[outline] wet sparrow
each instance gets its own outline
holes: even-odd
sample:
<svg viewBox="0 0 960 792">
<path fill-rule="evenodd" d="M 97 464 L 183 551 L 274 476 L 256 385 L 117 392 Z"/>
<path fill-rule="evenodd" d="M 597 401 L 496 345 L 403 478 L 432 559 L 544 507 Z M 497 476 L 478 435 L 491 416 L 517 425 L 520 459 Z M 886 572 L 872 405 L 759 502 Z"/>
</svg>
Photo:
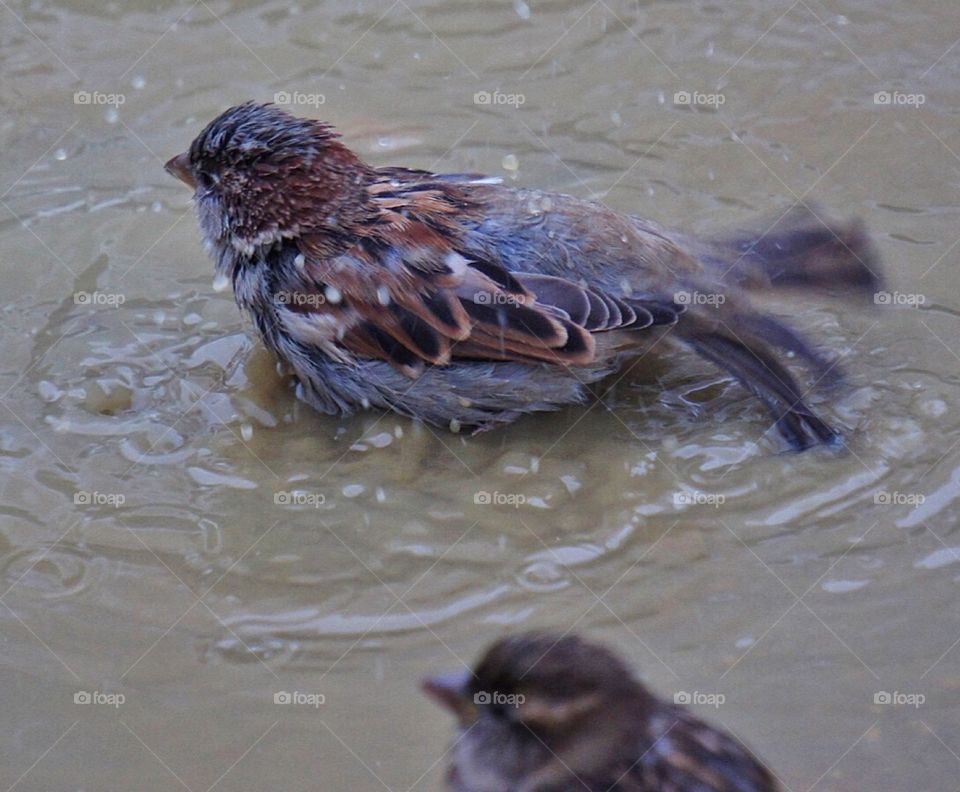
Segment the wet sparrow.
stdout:
<svg viewBox="0 0 960 792">
<path fill-rule="evenodd" d="M 589 386 L 653 346 L 668 355 L 678 342 L 727 371 L 766 404 L 779 431 L 794 448 L 839 441 L 838 433 L 809 409 L 781 356 L 792 353 L 823 377 L 830 365 L 780 320 L 751 308 L 742 286 L 825 285 L 875 289 L 876 265 L 866 236 L 858 225 L 825 225 L 806 212 L 787 215 L 765 234 L 702 242 L 596 203 L 561 194 L 506 187 L 484 177 L 369 166 L 343 145 L 328 124 L 292 116 L 274 106 L 249 103 L 225 111 L 202 131 L 186 152 L 170 160 L 166 169 L 192 187 L 203 239 L 221 279 L 231 281 L 239 307 L 248 312 L 265 343 L 297 373 L 300 397 L 326 413 L 350 413 L 360 408 L 386 408 L 439 425 L 485 428 L 584 399 Z"/>
<path fill-rule="evenodd" d="M 633 678 L 629 670 L 605 648 L 574 637 L 532 632 L 501 640 L 489 649 L 474 669 L 425 679 L 423 688 L 458 717 L 457 737 L 450 751 L 449 788 L 458 792 L 747 792 L 774 792 L 778 788 L 770 773 L 739 742 L 699 720 L 683 707 L 658 700 Z"/>
</svg>

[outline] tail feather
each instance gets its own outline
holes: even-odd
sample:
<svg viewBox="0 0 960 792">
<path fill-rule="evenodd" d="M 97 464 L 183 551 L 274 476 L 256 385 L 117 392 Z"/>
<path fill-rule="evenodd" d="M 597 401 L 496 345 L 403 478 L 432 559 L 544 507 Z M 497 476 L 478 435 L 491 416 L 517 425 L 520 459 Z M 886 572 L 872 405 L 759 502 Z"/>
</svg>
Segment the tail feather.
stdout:
<svg viewBox="0 0 960 792">
<path fill-rule="evenodd" d="M 732 375 L 766 404 L 779 431 L 797 451 L 819 443 L 837 445 L 842 437 L 806 405 L 796 381 L 778 357 L 779 350 L 794 354 L 814 370 L 820 381 L 834 382 L 842 376 L 834 364 L 778 318 L 754 310 L 734 287 L 766 288 L 789 287 L 865 293 L 876 292 L 881 286 L 880 263 L 867 234 L 860 222 L 833 223 L 822 220 L 819 212 L 805 207 L 787 213 L 760 233 L 743 232 L 733 237 L 700 244 L 689 239 L 682 240 L 704 264 L 705 290 L 720 288 L 728 293 L 726 302 L 708 312 L 693 305 L 676 328 L 680 338 L 702 356 Z"/>
<path fill-rule="evenodd" d="M 882 287 L 882 279 L 879 259 L 862 224 L 858 220 L 844 224 L 823 221 L 813 210 L 802 208 L 787 213 L 765 231 L 714 241 L 711 251 L 704 257 L 723 281 L 750 287 L 807 287 L 874 293 Z"/>
<path fill-rule="evenodd" d="M 742 323 L 753 336 L 766 339 L 769 343 L 783 350 L 794 354 L 811 366 L 817 377 L 817 382 L 826 385 L 835 385 L 843 380 L 843 371 L 836 361 L 824 355 L 790 327 L 781 321 L 769 315 L 761 313 L 750 313 L 738 315 L 738 324 Z"/>
<path fill-rule="evenodd" d="M 805 403 L 793 376 L 772 354 L 766 344 L 761 340 L 735 334 L 725 329 L 716 327 L 710 328 L 693 325 L 682 334 L 682 339 L 703 357 L 728 372 L 764 402 L 774 419 L 774 424 L 794 450 L 803 450 L 819 443 L 836 445 L 843 441 L 841 435 L 813 412 Z"/>
</svg>

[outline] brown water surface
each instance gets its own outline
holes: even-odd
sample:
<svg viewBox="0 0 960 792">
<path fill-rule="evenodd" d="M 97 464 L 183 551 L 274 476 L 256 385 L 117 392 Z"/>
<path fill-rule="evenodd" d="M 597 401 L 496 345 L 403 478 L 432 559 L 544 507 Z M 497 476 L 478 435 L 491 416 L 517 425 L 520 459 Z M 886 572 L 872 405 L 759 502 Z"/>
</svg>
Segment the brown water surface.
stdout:
<svg viewBox="0 0 960 792">
<path fill-rule="evenodd" d="M 467 662 L 502 632 L 541 626 L 579 630 L 617 647 L 661 695 L 723 694 L 723 704 L 693 709 L 745 739 L 793 790 L 956 790 L 960 762 L 960 357 L 960 205 L 960 6 L 935 0 L 588 2 L 283 2 L 12 1 L 0 5 L 0 271 L 4 282 L 0 428 L 0 790 L 439 790 L 452 722 L 416 689 L 420 675 Z M 293 110 L 332 121 L 370 162 L 498 174 L 518 185 L 563 190 L 705 234 L 733 227 L 807 199 L 868 222 L 888 267 L 890 300 L 858 305 L 793 294 L 766 300 L 842 359 L 850 384 L 838 393 L 815 390 L 811 401 L 850 431 L 849 451 L 784 454 L 759 405 L 728 379 L 688 356 L 617 379 L 603 400 L 473 438 L 434 431 L 389 414 L 332 419 L 300 405 L 225 293 L 214 292 L 185 189 L 161 169 L 224 106 L 283 92 L 298 103 Z"/>
</svg>

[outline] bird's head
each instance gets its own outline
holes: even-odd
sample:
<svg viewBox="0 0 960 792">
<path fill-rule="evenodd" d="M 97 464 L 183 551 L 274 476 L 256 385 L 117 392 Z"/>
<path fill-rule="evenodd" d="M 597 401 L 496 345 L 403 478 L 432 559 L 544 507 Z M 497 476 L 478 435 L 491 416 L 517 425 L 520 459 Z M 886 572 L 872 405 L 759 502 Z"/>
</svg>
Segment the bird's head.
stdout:
<svg viewBox="0 0 960 792">
<path fill-rule="evenodd" d="M 294 117 L 273 105 L 250 102 L 228 109 L 208 124 L 185 152 L 167 161 L 165 169 L 195 190 L 196 207 L 205 242 L 215 248 L 230 247 L 244 255 L 286 239 L 342 233 L 363 211 L 372 170 L 338 140 L 337 134 L 324 122 Z"/>
<path fill-rule="evenodd" d="M 557 772 L 587 775 L 604 762 L 640 743 L 636 725 L 650 697 L 619 659 L 603 647 L 571 635 L 561 636 L 549 633 L 529 633 L 503 639 L 490 648 L 472 671 L 441 675 L 424 680 L 424 690 L 457 715 L 462 736 L 457 745 L 458 772 L 480 776 L 494 767 L 502 779 L 556 768 Z"/>
</svg>

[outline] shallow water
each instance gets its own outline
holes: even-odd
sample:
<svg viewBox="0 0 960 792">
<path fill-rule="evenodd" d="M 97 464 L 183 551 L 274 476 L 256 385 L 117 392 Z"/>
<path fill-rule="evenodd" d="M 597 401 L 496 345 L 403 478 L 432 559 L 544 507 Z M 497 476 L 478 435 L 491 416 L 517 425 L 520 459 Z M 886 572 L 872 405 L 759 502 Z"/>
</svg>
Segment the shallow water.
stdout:
<svg viewBox="0 0 960 792">
<path fill-rule="evenodd" d="M 545 626 L 581 631 L 617 647 L 659 694 L 722 693 L 723 704 L 694 708 L 751 744 L 791 790 L 956 789 L 960 687 L 960 358 L 958 352 L 960 10 L 941 2 L 569 2 L 300 4 L 251 2 L 36 2 L 0 6 L 0 272 L 4 276 L 0 521 L 0 788 L 86 790 L 439 789 L 451 722 L 417 691 L 420 675 L 467 662 L 503 631 Z M 331 419 L 300 405 L 225 293 L 214 292 L 185 189 L 160 167 L 224 106 L 281 92 L 298 100 L 296 111 L 330 120 L 371 163 L 496 173 L 518 184 L 567 191 L 702 233 L 738 226 L 805 197 L 868 222 L 886 262 L 894 304 L 858 305 L 788 294 L 766 300 L 841 358 L 850 382 L 837 393 L 815 391 L 812 401 L 849 430 L 849 451 L 784 455 L 759 406 L 725 378 L 688 356 L 615 379 L 603 400 L 473 438 L 434 431 L 388 414 Z M 277 692 L 323 694 L 323 705 L 274 703 Z M 696 107 L 673 101 L 679 92 L 722 95 Z M 875 91 L 900 92 L 891 104 L 875 104 Z"/>
</svg>

